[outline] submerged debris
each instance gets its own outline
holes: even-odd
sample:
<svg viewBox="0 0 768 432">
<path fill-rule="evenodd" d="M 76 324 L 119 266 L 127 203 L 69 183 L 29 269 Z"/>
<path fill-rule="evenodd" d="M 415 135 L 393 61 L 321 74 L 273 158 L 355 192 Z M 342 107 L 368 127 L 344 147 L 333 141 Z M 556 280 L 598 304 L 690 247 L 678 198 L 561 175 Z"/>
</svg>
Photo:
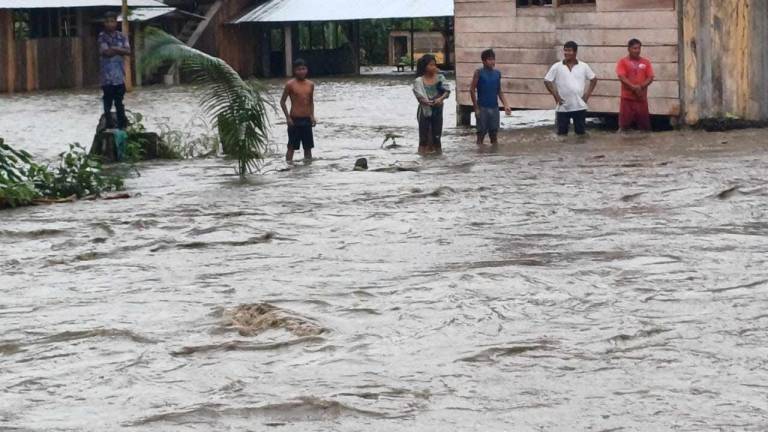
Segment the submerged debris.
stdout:
<svg viewBox="0 0 768 432">
<path fill-rule="evenodd" d="M 224 314 L 228 325 L 237 330 L 244 336 L 253 336 L 268 330 L 281 328 L 298 336 L 315 336 L 328 331 L 318 324 L 293 312 L 279 308 L 267 303 L 256 303 L 254 304 L 242 304 Z"/>
<path fill-rule="evenodd" d="M 366 158 L 360 158 L 356 160 L 354 168 L 355 171 L 363 171 L 368 169 L 368 162 Z"/>
</svg>

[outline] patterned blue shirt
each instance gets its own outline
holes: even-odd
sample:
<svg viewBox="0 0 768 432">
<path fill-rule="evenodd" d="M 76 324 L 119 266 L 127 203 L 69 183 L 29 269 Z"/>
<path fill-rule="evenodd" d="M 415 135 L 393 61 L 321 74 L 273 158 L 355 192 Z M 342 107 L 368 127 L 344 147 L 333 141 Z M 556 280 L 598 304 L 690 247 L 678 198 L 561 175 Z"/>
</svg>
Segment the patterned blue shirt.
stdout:
<svg viewBox="0 0 768 432">
<path fill-rule="evenodd" d="M 128 40 L 121 32 L 117 31 L 113 33 L 101 32 L 98 37 L 99 48 L 101 56 L 100 58 L 101 74 L 101 83 L 103 86 L 110 85 L 125 85 L 125 80 L 124 60 L 122 55 L 107 56 L 105 53 L 107 49 L 115 47 L 129 49 L 130 47 Z"/>
</svg>

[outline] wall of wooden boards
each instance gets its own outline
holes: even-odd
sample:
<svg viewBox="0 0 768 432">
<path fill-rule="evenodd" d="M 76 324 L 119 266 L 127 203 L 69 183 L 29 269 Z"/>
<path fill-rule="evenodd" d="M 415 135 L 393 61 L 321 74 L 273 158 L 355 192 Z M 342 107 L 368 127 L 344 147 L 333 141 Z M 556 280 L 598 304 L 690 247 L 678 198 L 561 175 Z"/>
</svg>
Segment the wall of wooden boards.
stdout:
<svg viewBox="0 0 768 432">
<path fill-rule="evenodd" d="M 561 59 L 562 45 L 570 39 L 580 44 L 579 58 L 589 64 L 597 74 L 600 82 L 590 103 L 590 110 L 596 112 L 618 113 L 620 85 L 615 73 L 616 62 L 628 53 L 626 46 L 629 39 L 638 38 L 644 42 L 643 55 L 652 60 L 658 78 L 650 90 L 649 108 L 653 114 L 676 115 L 680 114 L 680 91 L 678 46 L 679 36 L 678 13 L 675 0 L 597 0 L 596 4 L 568 7 L 517 7 L 515 0 L 455 0 L 455 29 L 458 97 L 460 105 L 471 105 L 469 89 L 473 72 L 481 66 L 480 53 L 487 48 L 493 48 L 497 56 L 497 65 L 504 79 L 503 88 L 507 99 L 514 109 L 553 109 L 555 103 L 544 87 L 543 78 L 550 66 Z"/>
<path fill-rule="evenodd" d="M 699 0 L 681 0 L 683 7 L 684 98 L 686 123 L 694 123 L 703 118 L 720 117 L 731 115 L 752 120 L 768 120 L 768 3 L 764 0 L 733 0 L 721 1 Z"/>
</svg>

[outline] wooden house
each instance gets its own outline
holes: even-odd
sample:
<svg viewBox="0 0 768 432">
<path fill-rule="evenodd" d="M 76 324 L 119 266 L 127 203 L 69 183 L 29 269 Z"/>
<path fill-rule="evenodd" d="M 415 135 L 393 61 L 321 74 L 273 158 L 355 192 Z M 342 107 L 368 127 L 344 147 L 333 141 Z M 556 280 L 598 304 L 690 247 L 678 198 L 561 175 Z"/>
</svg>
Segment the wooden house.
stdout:
<svg viewBox="0 0 768 432">
<path fill-rule="evenodd" d="M 16 92 L 98 86 L 100 81 L 97 37 L 102 28 L 103 16 L 108 11 L 120 11 L 121 0 L 0 0 L 0 93 L 12 93 Z M 151 8 L 167 13 L 171 9 L 157 0 L 129 0 L 129 6 Z M 155 18 L 158 13 L 146 12 Z"/>
<path fill-rule="evenodd" d="M 616 61 L 627 54 L 626 47 L 629 39 L 638 38 L 644 43 L 643 55 L 653 61 L 657 81 L 649 88 L 649 105 L 652 114 L 673 117 L 689 125 L 705 118 L 733 116 L 751 120 L 768 120 L 768 1 L 758 0 L 455 0 L 455 37 L 460 123 L 468 124 L 471 110 L 469 88 L 474 70 L 480 65 L 480 54 L 483 49 L 493 48 L 497 56 L 497 64 L 504 78 L 503 90 L 514 109 L 553 109 L 554 103 L 543 84 L 543 78 L 551 64 L 562 59 L 562 45 L 571 39 L 580 45 L 579 58 L 590 64 L 601 80 L 590 102 L 590 110 L 597 115 L 618 113 L 620 88 L 615 72 Z"/>
</svg>

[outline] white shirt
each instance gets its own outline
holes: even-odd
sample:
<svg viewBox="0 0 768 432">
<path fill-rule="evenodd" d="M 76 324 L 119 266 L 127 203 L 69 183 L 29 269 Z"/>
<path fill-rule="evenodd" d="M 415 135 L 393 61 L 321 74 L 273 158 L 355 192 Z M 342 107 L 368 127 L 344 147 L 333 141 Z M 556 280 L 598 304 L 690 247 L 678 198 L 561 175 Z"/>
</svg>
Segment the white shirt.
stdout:
<svg viewBox="0 0 768 432">
<path fill-rule="evenodd" d="M 580 61 L 570 69 L 562 60 L 551 67 L 545 77 L 545 81 L 554 83 L 560 96 L 566 102 L 557 106 L 556 110 L 560 112 L 568 112 L 585 110 L 589 107 L 583 99 L 586 83 L 597 77 L 587 63 Z"/>
</svg>

